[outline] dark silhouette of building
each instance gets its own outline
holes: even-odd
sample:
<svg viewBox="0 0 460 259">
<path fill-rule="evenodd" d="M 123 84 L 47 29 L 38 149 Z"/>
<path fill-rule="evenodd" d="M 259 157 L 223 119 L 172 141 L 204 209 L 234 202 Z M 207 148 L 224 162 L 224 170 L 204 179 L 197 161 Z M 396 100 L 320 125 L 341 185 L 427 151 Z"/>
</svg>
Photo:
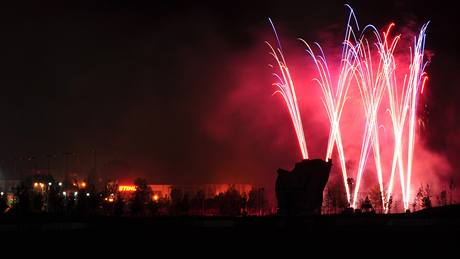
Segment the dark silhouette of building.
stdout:
<svg viewBox="0 0 460 259">
<path fill-rule="evenodd" d="M 323 191 L 328 180 L 332 164 L 331 161 L 326 162 L 326 161 L 319 159 L 307 160 L 309 159 L 297 163 L 292 171 L 288 171 L 283 169 L 278 169 L 278 175 L 275 186 L 278 203 L 278 214 L 283 215 L 294 215 L 319 214 L 321 211 L 323 196 Z"/>
</svg>

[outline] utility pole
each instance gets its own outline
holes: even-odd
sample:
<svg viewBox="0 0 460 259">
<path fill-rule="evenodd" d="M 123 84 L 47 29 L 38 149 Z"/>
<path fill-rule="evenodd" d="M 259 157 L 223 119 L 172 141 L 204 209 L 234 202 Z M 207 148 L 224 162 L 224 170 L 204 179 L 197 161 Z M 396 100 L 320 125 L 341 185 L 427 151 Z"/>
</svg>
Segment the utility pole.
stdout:
<svg viewBox="0 0 460 259">
<path fill-rule="evenodd" d="M 96 175 L 97 171 L 97 153 L 96 149 L 93 149 L 93 160 L 94 172 Z"/>
<path fill-rule="evenodd" d="M 90 151 L 92 151 L 93 159 L 93 165 L 89 172 L 89 173 L 87 176 L 87 182 L 94 186 L 92 187 L 98 186 L 99 181 L 98 177 L 97 168 L 97 152 L 95 148 Z"/>
<path fill-rule="evenodd" d="M 54 156 L 55 155 L 49 154 L 47 156 L 47 160 L 48 166 L 47 164 L 48 169 L 47 167 L 48 171 L 48 174 L 51 175 L 51 160 Z"/>
<path fill-rule="evenodd" d="M 63 153 L 65 160 L 65 174 L 64 183 L 67 184 L 69 180 L 69 156 L 73 155 L 73 153 L 69 152 L 65 152 Z"/>
<path fill-rule="evenodd" d="M 18 171 L 18 164 L 17 166 L 18 157 L 14 157 L 13 160 L 14 165 L 13 163 L 14 170 L 13 168 L 15 176 L 17 177 L 19 176 L 19 179 L 22 180 L 21 175 L 20 177 Z"/>
</svg>

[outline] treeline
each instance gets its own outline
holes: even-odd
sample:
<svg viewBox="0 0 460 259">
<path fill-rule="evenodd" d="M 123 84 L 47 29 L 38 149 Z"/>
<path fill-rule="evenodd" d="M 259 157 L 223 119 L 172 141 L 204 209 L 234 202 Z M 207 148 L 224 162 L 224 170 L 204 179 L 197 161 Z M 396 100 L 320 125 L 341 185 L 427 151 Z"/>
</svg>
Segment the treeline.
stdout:
<svg viewBox="0 0 460 259">
<path fill-rule="evenodd" d="M 172 188 L 170 195 L 165 197 L 156 196 L 145 179 L 136 179 L 134 183 L 136 187 L 135 191 L 128 194 L 119 192 L 117 185 L 107 184 L 104 190 L 98 192 L 94 185 L 89 182 L 82 186 L 57 183 L 51 176 L 34 177 L 25 180 L 14 190 L 14 198 L 12 202 L 3 194 L 0 198 L 0 214 L 19 215 L 44 214 L 59 216 L 114 216 L 118 217 L 125 216 L 152 216 L 169 215 L 173 216 L 202 215 L 240 216 L 249 215 L 264 215 L 269 213 L 269 205 L 264 188 L 254 188 L 248 193 L 241 193 L 232 186 L 225 192 L 219 193 L 212 197 L 205 197 L 205 193 L 200 190 L 193 194 L 187 193 L 178 188 Z"/>
</svg>

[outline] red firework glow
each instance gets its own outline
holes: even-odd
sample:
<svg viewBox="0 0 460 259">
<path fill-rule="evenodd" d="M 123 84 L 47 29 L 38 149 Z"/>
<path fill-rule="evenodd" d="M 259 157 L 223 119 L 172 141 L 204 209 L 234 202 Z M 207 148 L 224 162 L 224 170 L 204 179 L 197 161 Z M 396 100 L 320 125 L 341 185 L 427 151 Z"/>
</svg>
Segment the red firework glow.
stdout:
<svg viewBox="0 0 460 259">
<path fill-rule="evenodd" d="M 410 55 L 397 54 L 397 49 L 401 49 L 403 35 L 391 36 L 391 31 L 396 26 L 393 22 L 381 33 L 372 24 L 360 29 L 352 8 L 348 6 L 350 11 L 343 41 L 341 55 L 336 71 L 329 63 L 321 46 L 316 42 L 312 48 L 306 41 L 299 39 L 305 44 L 307 53 L 313 61 L 317 74 L 313 80 L 320 87 L 322 95 L 320 97 L 325 108 L 330 127 L 325 160 L 331 159 L 335 147 L 338 154 L 347 199 L 351 207 L 356 208 L 362 180 L 366 169 L 372 168 L 376 173 L 383 209 L 388 212 L 388 205 L 394 191 L 394 176 L 398 173 L 401 198 L 405 209 L 409 209 L 409 204 L 411 197 L 411 180 L 413 172 L 414 149 L 416 141 L 416 116 L 419 97 L 423 92 L 428 77 L 425 72 L 427 62 L 424 61 L 425 35 L 428 23 L 424 24 L 407 48 Z M 286 104 L 292 121 L 303 158 L 308 158 L 307 148 L 294 84 L 276 31 L 273 26 L 277 42 L 276 48 L 268 44 L 280 74 L 274 74 L 277 81 L 274 85 L 278 87 L 277 93 L 281 94 Z M 344 132 L 352 129 L 344 127 L 342 119 L 348 116 L 359 117 L 359 113 L 363 114 L 362 122 L 357 125 L 360 129 L 353 134 L 353 141 L 361 144 L 359 153 L 348 150 L 344 144 Z M 347 168 L 347 159 L 354 154 L 359 164 L 352 172 Z M 357 179 L 353 191 L 347 183 L 347 179 L 352 175 Z M 346 109 L 361 110 L 354 113 L 345 111 Z M 392 134 L 380 131 L 392 128 Z"/>
</svg>

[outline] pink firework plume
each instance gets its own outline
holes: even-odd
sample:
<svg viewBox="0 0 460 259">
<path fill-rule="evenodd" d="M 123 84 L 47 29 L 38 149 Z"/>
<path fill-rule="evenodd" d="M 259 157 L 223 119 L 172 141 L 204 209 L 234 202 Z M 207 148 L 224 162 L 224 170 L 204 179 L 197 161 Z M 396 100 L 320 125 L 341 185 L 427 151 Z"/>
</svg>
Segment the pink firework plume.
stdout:
<svg viewBox="0 0 460 259">
<path fill-rule="evenodd" d="M 393 190 L 393 186 L 394 176 L 397 163 L 399 172 L 402 196 L 405 209 L 409 209 L 410 191 L 410 186 L 412 171 L 415 137 L 416 110 L 419 94 L 421 94 L 428 77 L 424 71 L 427 64 L 424 60 L 425 34 L 428 23 L 425 23 L 422 27 L 418 36 L 414 38 L 414 45 L 411 49 L 411 54 L 408 73 L 404 75 L 402 86 L 398 86 L 395 70 L 396 66 L 395 58 L 392 54 L 385 57 L 389 65 L 386 68 L 385 75 L 387 83 L 388 95 L 390 105 L 389 110 L 393 127 L 395 143 L 390 180 L 387 192 L 388 200 Z M 404 150 L 402 143 L 405 134 L 409 140 L 407 146 Z M 385 36 L 385 45 L 388 49 L 388 34 L 392 24 Z M 406 169 L 404 166 L 403 156 L 406 155 Z M 392 41 L 397 42 L 399 36 Z"/>
<path fill-rule="evenodd" d="M 414 45 L 410 50 L 410 56 L 408 72 L 404 74 L 402 84 L 397 77 L 398 66 L 394 53 L 401 36 L 390 38 L 391 29 L 395 26 L 392 22 L 381 36 L 379 32 L 373 25 L 367 25 L 361 32 L 353 8 L 347 5 L 350 11 L 347 22 L 336 81 L 331 76 L 331 71 L 325 54 L 319 43 L 314 43 L 314 49 L 306 41 L 299 39 L 305 44 L 307 53 L 312 59 L 318 74 L 313 80 L 319 85 L 322 93 L 321 99 L 326 111 L 330 126 L 329 135 L 325 159 L 330 160 L 335 146 L 337 151 L 348 202 L 352 208 L 356 208 L 362 180 L 371 152 L 373 156 L 374 165 L 381 197 L 382 206 L 388 213 L 388 206 L 393 192 L 394 178 L 397 169 L 399 176 L 402 198 L 405 210 L 409 208 L 410 188 L 415 141 L 416 116 L 418 97 L 422 93 L 428 77 L 424 71 L 427 63 L 424 61 L 425 33 L 428 23 L 423 25 L 418 35 L 414 39 Z M 355 86 L 358 89 L 364 115 L 363 133 L 361 137 L 361 149 L 355 174 L 356 182 L 354 190 L 350 190 L 347 180 L 349 176 L 346 165 L 347 158 L 343 143 L 341 123 L 344 108 L 349 98 L 349 90 Z M 282 95 L 287 105 L 297 136 L 303 157 L 308 158 L 299 110 L 294 85 L 284 58 L 280 42 L 274 26 L 278 47 L 276 51 L 269 45 L 282 76 L 274 75 L 279 80 L 274 84 L 280 89 L 276 92 Z M 393 148 L 391 161 L 384 161 L 379 134 L 379 127 L 393 128 Z M 378 117 L 380 109 L 385 109 L 389 114 L 391 125 L 382 125 Z M 388 182 L 386 187 L 384 183 L 384 164 L 391 164 Z M 388 99 L 387 103 L 383 101 Z"/>
<path fill-rule="evenodd" d="M 282 49 L 281 44 L 274 26 L 271 20 L 270 21 L 272 26 L 277 40 L 277 46 L 276 50 L 267 42 L 266 42 L 271 50 L 270 54 L 272 55 L 276 62 L 276 64 L 280 71 L 280 75 L 276 73 L 272 73 L 277 80 L 273 85 L 279 89 L 274 92 L 280 94 L 283 98 L 285 102 L 289 112 L 296 134 L 298 142 L 302 155 L 303 159 L 308 159 L 308 155 L 306 143 L 303 128 L 302 122 L 299 110 L 295 88 L 294 84 L 284 57 Z"/>
</svg>

